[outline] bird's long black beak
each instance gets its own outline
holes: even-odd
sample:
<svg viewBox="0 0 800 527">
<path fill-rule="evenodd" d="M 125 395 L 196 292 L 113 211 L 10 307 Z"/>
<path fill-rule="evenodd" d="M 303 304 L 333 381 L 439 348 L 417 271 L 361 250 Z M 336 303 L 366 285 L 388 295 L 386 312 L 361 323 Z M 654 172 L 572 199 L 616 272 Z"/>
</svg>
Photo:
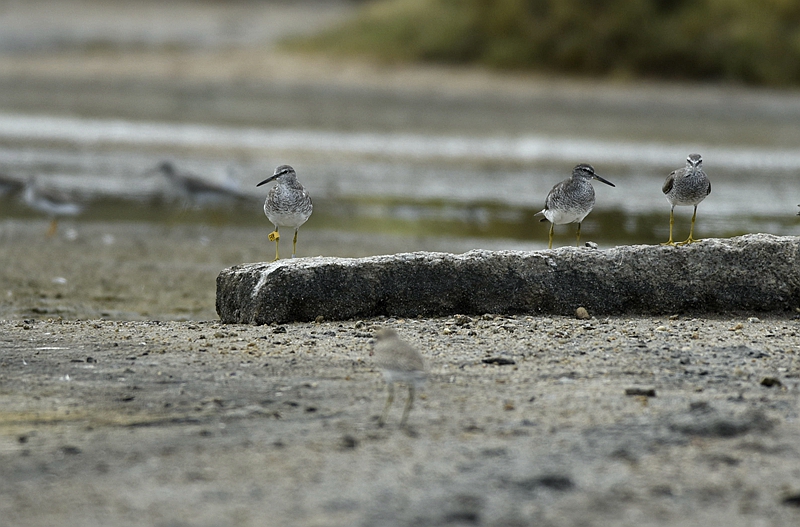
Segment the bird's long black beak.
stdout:
<svg viewBox="0 0 800 527">
<path fill-rule="evenodd" d="M 272 181 L 276 179 L 277 178 L 277 174 L 273 174 L 273 175 L 266 179 L 256 185 L 258 187 L 262 185 Z"/>
<path fill-rule="evenodd" d="M 603 178 L 596 174 L 594 175 L 594 179 L 596 179 L 610 186 L 615 187 L 615 185 L 609 181 Z"/>
</svg>

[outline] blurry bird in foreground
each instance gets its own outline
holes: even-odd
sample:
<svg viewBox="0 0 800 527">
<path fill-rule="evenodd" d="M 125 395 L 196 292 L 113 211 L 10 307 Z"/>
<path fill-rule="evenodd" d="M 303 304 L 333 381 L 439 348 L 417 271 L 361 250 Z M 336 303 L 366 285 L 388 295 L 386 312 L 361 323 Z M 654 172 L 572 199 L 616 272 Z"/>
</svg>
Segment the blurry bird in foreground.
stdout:
<svg viewBox="0 0 800 527">
<path fill-rule="evenodd" d="M 190 204 L 197 207 L 216 205 L 226 201 L 237 200 L 247 200 L 252 198 L 240 191 L 234 181 L 230 180 L 223 184 L 208 181 L 192 173 L 179 171 L 171 161 L 164 161 L 147 173 L 158 173 L 164 176 L 178 193 Z"/>
<path fill-rule="evenodd" d="M 30 177 L 24 187 L 23 200 L 29 207 L 36 211 L 47 215 L 51 221 L 50 226 L 47 232 L 47 236 L 50 237 L 56 233 L 58 225 L 58 218 L 65 216 L 76 216 L 82 212 L 84 206 L 72 200 L 64 193 L 41 188 L 34 177 Z"/>
<path fill-rule="evenodd" d="M 661 245 L 683 245 L 701 241 L 693 238 L 693 232 L 698 204 L 704 200 L 711 192 L 711 184 L 709 179 L 702 168 L 702 159 L 700 154 L 690 154 L 687 158 L 685 167 L 671 172 L 664 183 L 662 190 L 671 206 L 670 219 L 669 240 Z M 674 212 L 675 206 L 694 206 L 694 211 L 691 221 L 689 237 L 684 241 L 676 244 L 673 240 Z"/>
<path fill-rule="evenodd" d="M 419 388 L 424 384 L 426 377 L 425 367 L 422 356 L 414 347 L 399 338 L 398 334 L 393 329 L 383 328 L 376 332 L 375 336 L 376 340 L 374 347 L 374 359 L 376 366 L 382 370 L 388 391 L 388 397 L 378 422 L 379 426 L 384 426 L 394 397 L 394 383 L 403 383 L 407 385 L 409 392 L 400 423 L 401 427 L 405 425 L 414 400 L 415 390 Z"/>
<path fill-rule="evenodd" d="M 595 201 L 595 193 L 590 180 L 595 179 L 613 187 L 616 185 L 596 174 L 594 168 L 587 164 L 579 164 L 573 170 L 571 177 L 555 185 L 546 197 L 544 209 L 534 215 L 545 217 L 541 221 L 547 220 L 551 222 L 548 249 L 552 248 L 554 229 L 554 224 L 565 224 L 577 222 L 577 236 L 576 247 L 580 241 L 581 223 L 594 207 Z"/>
<path fill-rule="evenodd" d="M 308 193 L 297 179 L 295 170 L 290 165 L 280 165 L 275 170 L 273 175 L 257 184 L 257 187 L 275 180 L 277 184 L 270 190 L 264 204 L 264 211 L 269 220 L 274 225 L 275 229 L 267 238 L 276 243 L 276 262 L 279 258 L 279 227 L 283 226 L 294 228 L 294 234 L 292 255 L 294 259 L 296 252 L 296 246 L 299 227 L 307 221 L 313 212 L 313 206 L 312 201 Z"/>
</svg>

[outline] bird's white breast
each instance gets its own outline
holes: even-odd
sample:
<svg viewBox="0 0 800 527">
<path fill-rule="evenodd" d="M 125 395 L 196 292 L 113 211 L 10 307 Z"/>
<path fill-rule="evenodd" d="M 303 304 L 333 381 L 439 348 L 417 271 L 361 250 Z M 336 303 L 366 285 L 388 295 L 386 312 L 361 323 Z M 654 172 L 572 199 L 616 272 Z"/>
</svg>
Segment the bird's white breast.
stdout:
<svg viewBox="0 0 800 527">
<path fill-rule="evenodd" d="M 576 222 L 582 222 L 585 217 L 589 214 L 590 210 L 583 211 L 556 209 L 549 209 L 544 211 L 544 216 L 551 222 L 558 225 Z"/>
</svg>

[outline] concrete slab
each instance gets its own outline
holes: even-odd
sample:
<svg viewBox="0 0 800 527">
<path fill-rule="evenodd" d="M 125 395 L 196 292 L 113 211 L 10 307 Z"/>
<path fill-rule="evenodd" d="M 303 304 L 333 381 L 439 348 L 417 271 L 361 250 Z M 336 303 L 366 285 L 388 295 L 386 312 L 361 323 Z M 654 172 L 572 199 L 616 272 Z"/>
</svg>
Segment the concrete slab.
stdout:
<svg viewBox="0 0 800 527">
<path fill-rule="evenodd" d="M 765 312 L 785 312 L 800 306 L 800 237 L 779 237 L 762 233 L 727 239 L 709 239 L 686 247 L 624 246 L 611 249 L 569 248 L 534 252 L 474 250 L 460 255 L 421 252 L 353 259 L 319 257 L 240 265 L 223 270 L 217 278 L 216 310 L 223 322 L 258 324 L 316 320 L 340 320 L 370 316 L 431 317 L 459 314 L 573 314 L 578 307 L 585 307 L 592 315 L 633 314 L 715 313 L 742 311 Z"/>
</svg>

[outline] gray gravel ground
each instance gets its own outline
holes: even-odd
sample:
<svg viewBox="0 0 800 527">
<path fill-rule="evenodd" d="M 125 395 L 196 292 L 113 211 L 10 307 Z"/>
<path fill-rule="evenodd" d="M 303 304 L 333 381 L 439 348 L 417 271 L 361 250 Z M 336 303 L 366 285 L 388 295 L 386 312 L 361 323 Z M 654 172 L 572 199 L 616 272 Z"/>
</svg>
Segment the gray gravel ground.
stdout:
<svg viewBox="0 0 800 527">
<path fill-rule="evenodd" d="M 800 521 L 800 454 L 798 408 L 800 325 L 797 317 L 631 318 L 504 317 L 489 315 L 435 319 L 378 319 L 265 326 L 223 325 L 216 322 L 9 320 L 0 322 L 0 471 L 0 514 L 11 525 L 653 525 L 797 525 Z M 403 397 L 395 403 L 386 428 L 376 426 L 386 390 L 370 356 L 372 333 L 379 325 L 392 327 L 421 350 L 430 371 L 429 381 L 410 416 L 408 431 L 398 427 Z"/>
</svg>

